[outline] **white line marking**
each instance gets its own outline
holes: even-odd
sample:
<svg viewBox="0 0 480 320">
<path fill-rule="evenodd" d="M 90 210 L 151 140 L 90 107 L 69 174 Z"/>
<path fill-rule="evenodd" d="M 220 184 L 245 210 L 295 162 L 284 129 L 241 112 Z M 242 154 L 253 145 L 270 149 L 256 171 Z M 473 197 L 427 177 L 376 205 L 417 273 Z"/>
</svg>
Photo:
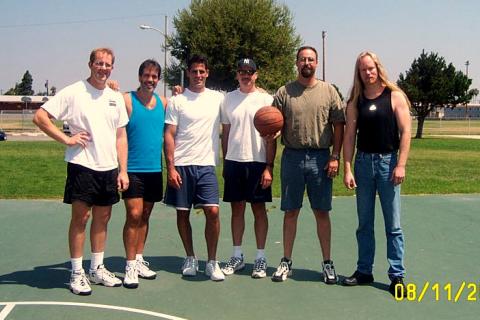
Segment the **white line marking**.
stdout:
<svg viewBox="0 0 480 320">
<path fill-rule="evenodd" d="M 0 313 L 0 320 L 5 320 L 5 318 L 15 305 L 52 305 L 71 306 L 86 307 L 115 310 L 135 313 L 149 315 L 155 317 L 163 318 L 173 320 L 186 320 L 186 319 L 169 315 L 146 310 L 124 307 L 108 305 L 97 304 L 83 303 L 67 302 L 55 301 L 24 301 L 20 302 L 0 302 L 0 305 L 7 305 Z"/>
<path fill-rule="evenodd" d="M 6 305 L 0 313 L 0 320 L 4 320 L 13 309 L 15 305 L 14 303 L 5 303 Z M 0 303 L 1 306 L 4 303 Z"/>
</svg>

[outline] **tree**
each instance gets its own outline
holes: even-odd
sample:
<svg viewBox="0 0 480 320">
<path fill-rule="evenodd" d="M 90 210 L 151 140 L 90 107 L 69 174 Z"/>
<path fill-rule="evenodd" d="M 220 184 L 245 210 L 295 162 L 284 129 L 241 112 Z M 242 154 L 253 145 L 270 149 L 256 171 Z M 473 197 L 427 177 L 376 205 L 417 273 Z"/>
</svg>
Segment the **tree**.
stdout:
<svg viewBox="0 0 480 320">
<path fill-rule="evenodd" d="M 260 73 L 258 85 L 272 92 L 295 77 L 294 63 L 296 51 L 301 41 L 292 24 L 292 15 L 287 6 L 278 4 L 273 0 L 192 0 L 189 8 L 181 10 L 173 20 L 176 32 L 170 40 L 171 53 L 179 62 L 184 62 L 193 54 L 203 54 L 208 58 L 210 73 L 207 83 L 208 87 L 230 91 L 237 87 L 235 79 L 236 64 L 237 60 L 243 57 L 254 58 Z M 179 83 L 179 63 L 174 63 L 169 69 L 168 74 L 177 76 L 171 76 L 166 80 L 172 85 Z"/>
<path fill-rule="evenodd" d="M 17 82 L 13 88 L 11 88 L 4 93 L 4 95 L 16 95 L 16 93 L 18 89 L 18 84 Z"/>
<path fill-rule="evenodd" d="M 436 108 L 454 108 L 459 104 L 465 104 L 469 102 L 478 90 L 469 88 L 473 81 L 460 71 L 456 70 L 452 63 L 447 65 L 444 58 L 433 52 L 428 54 L 423 51 L 421 55 L 414 60 L 409 70 L 400 74 L 399 79 L 397 83 L 410 99 L 414 112 L 417 117 L 418 124 L 415 138 L 422 138 L 424 122 L 426 117 Z"/>
<path fill-rule="evenodd" d="M 27 70 L 23 76 L 21 81 L 19 85 L 18 86 L 17 95 L 29 96 L 34 94 L 34 93 L 33 89 L 32 91 L 33 79 L 31 75 L 28 70 Z"/>
<path fill-rule="evenodd" d="M 20 83 L 16 83 L 14 88 L 10 88 L 5 94 L 6 95 L 16 95 L 29 96 L 34 94 L 34 93 L 33 89 L 32 91 L 33 79 L 31 75 L 28 70 L 24 73 L 24 74 Z"/>
</svg>

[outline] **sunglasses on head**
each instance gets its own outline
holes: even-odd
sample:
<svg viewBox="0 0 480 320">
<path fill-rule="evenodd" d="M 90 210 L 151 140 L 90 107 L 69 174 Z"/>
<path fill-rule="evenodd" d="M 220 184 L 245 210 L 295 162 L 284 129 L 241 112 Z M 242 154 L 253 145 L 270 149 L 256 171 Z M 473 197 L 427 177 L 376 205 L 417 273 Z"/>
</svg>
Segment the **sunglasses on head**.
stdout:
<svg viewBox="0 0 480 320">
<path fill-rule="evenodd" d="M 256 72 L 253 70 L 237 70 L 238 74 L 243 75 L 252 75 Z"/>
</svg>

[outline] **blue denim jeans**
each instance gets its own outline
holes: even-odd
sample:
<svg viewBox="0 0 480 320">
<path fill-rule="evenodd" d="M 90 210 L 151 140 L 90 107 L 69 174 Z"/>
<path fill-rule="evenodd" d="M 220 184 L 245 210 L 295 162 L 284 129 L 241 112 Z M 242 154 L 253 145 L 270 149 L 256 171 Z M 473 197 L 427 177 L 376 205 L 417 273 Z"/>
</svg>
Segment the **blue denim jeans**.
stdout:
<svg viewBox="0 0 480 320">
<path fill-rule="evenodd" d="M 374 226 L 376 194 L 378 193 L 383 213 L 387 245 L 387 259 L 390 266 L 388 274 L 391 279 L 398 276 L 403 278 L 405 271 L 403 263 L 404 251 L 404 239 L 400 221 L 400 185 L 394 186 L 393 181 L 391 179 L 393 171 L 397 163 L 397 153 L 380 154 L 357 151 L 354 168 L 357 187 L 356 191 L 357 211 L 359 224 L 356 233 L 358 248 L 358 255 L 357 270 L 366 274 L 372 274 L 374 262 L 375 250 L 375 243 Z"/>
<path fill-rule="evenodd" d="M 329 149 L 297 149 L 285 148 L 282 155 L 281 164 L 281 188 L 282 192 L 281 201 L 281 210 L 286 211 L 300 209 L 303 204 L 305 186 L 310 203 L 312 209 L 316 209 L 329 212 L 332 208 L 332 179 L 328 177 L 325 168 L 328 162 L 330 154 Z"/>
</svg>

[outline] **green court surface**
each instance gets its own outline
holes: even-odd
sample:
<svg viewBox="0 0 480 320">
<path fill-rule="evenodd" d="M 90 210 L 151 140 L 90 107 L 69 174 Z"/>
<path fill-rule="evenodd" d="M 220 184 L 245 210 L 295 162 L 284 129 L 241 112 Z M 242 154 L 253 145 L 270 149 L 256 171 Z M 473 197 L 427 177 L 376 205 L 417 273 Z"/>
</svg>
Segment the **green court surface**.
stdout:
<svg viewBox="0 0 480 320">
<path fill-rule="evenodd" d="M 402 198 L 403 219 L 402 223 L 406 239 L 406 256 L 407 280 L 410 289 L 408 298 L 398 302 L 386 291 L 388 284 L 385 239 L 382 216 L 378 206 L 376 223 L 377 249 L 374 285 L 348 288 L 338 285 L 327 285 L 321 281 L 321 257 L 313 215 L 307 203 L 300 216 L 293 258 L 293 276 L 283 283 L 273 283 L 270 278 L 253 280 L 250 276 L 255 251 L 251 210 L 247 210 L 247 221 L 243 247 L 248 264 L 244 271 L 228 277 L 223 283 L 213 283 L 203 273 L 206 255 L 205 242 L 203 234 L 204 218 L 201 213 L 192 212 L 195 245 L 201 271 L 198 277 L 182 279 L 179 272 L 184 253 L 176 228 L 175 211 L 162 205 L 156 206 L 152 215 L 149 239 L 145 256 L 159 276 L 154 280 L 141 280 L 138 290 L 93 286 L 93 295 L 86 297 L 74 296 L 67 288 L 69 274 L 67 231 L 70 207 L 56 201 L 0 200 L 0 320 L 29 319 L 311 319 L 478 319 L 480 308 L 480 253 L 478 248 L 480 195 L 450 195 L 445 196 L 406 196 Z M 332 217 L 332 246 L 333 258 L 340 279 L 351 274 L 355 269 L 357 254 L 355 231 L 357 222 L 354 197 L 334 198 Z M 124 218 L 124 204 L 117 204 L 114 209 L 110 224 L 105 264 L 110 270 L 123 278 L 124 254 L 121 236 Z M 282 213 L 279 208 L 279 201 L 275 200 L 269 207 L 270 229 L 266 251 L 269 263 L 268 275 L 272 274 L 282 256 Z M 218 260 L 225 261 L 231 254 L 229 205 L 221 203 L 221 233 L 218 250 Z M 85 253 L 84 267 L 88 269 L 89 253 Z"/>
</svg>

